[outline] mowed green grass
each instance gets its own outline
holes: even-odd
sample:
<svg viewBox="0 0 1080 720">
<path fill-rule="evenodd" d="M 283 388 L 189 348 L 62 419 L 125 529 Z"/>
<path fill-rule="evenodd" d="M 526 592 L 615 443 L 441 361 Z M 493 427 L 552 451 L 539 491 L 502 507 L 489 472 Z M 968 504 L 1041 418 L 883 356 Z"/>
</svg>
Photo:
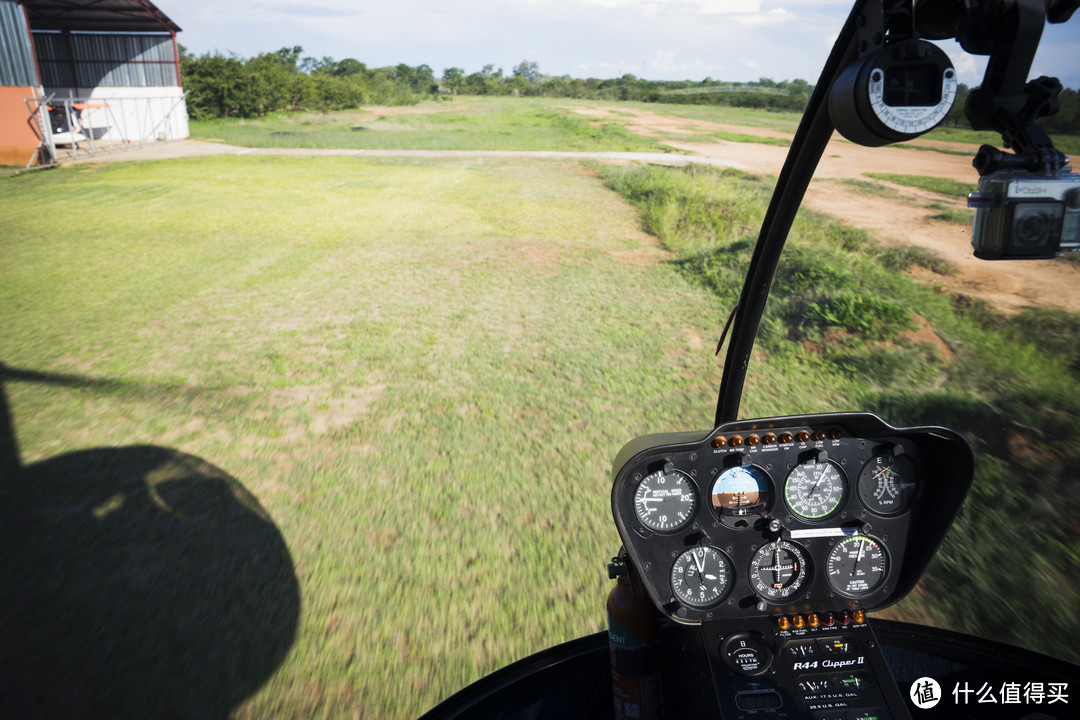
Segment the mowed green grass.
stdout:
<svg viewBox="0 0 1080 720">
<path fill-rule="evenodd" d="M 215 465 L 247 490 L 285 541 L 301 594 L 296 638 L 276 672 L 252 678 L 259 690 L 235 707 L 237 717 L 414 717 L 469 682 L 515 659 L 605 626 L 606 562 L 619 546 L 609 507 L 611 461 L 624 442 L 644 432 L 706 428 L 711 422 L 719 373 L 712 351 L 722 318 L 713 296 L 683 278 L 642 230 L 636 213 L 581 164 L 538 161 L 424 161 L 225 157 L 73 168 L 0 179 L 0 303 L 4 308 L 0 361 L 24 464 L 78 450 L 146 445 L 181 450 Z M 90 625 L 68 641 L 73 651 L 115 636 L 129 667 L 153 667 L 156 654 L 184 658 L 187 647 L 173 636 L 156 647 L 154 624 L 114 630 Z M 89 503 L 46 503 L 37 520 L 58 528 L 78 517 L 100 530 L 135 500 L 118 494 Z M 117 604 L 110 617 L 148 617 L 137 592 L 103 597 L 94 587 L 61 600 L 76 626 L 86 603 Z M 269 588 L 251 587 L 250 624 L 273 636 L 283 612 Z M 169 518 L 229 554 L 242 539 L 240 529 L 202 528 L 197 516 L 174 510 Z M 150 673 L 117 681 L 151 717 L 164 697 Z M 112 562 L 118 535 L 87 531 L 81 554 Z M 241 660 L 251 650 L 201 628 L 202 640 Z M 169 695 L 197 702 L 206 690 L 176 676 Z M 203 591 L 249 578 L 198 578 Z M 52 532 L 21 539 L 30 547 L 49 547 Z M 134 531 L 122 541 L 137 548 L 144 539 Z"/>
<path fill-rule="evenodd" d="M 460 96 L 439 101 L 427 101 L 375 118 L 371 111 L 379 108 L 323 113 L 272 113 L 263 118 L 191 121 L 192 137 L 249 147 L 462 150 L 536 150 L 665 152 L 664 138 L 677 138 L 679 134 L 668 134 L 661 138 L 646 137 L 626 129 L 621 121 L 638 111 L 702 121 L 795 133 L 802 114 L 736 107 L 571 99 Z M 982 142 L 1000 146 L 1001 138 L 996 133 L 938 127 L 926 138 L 972 145 L 971 154 Z M 715 132 L 708 136 L 718 140 L 785 145 L 786 140 L 732 132 Z M 626 109 L 600 121 L 573 114 L 573 107 Z M 1060 134 L 1054 138 L 1059 149 L 1071 155 L 1080 154 L 1080 137 Z M 907 143 L 906 147 L 956 154 L 959 150 Z"/>
<path fill-rule="evenodd" d="M 206 120 L 191 123 L 192 137 L 214 139 L 237 145 L 255 147 L 458 150 L 607 151 L 662 152 L 666 148 L 656 140 L 632 133 L 616 122 L 598 122 L 572 113 L 550 100 L 511 98 L 460 97 L 450 101 L 426 101 L 414 107 L 390 109 L 390 114 L 375 117 L 365 109 L 324 114 L 312 113 L 274 113 L 264 118 L 243 120 Z"/>
</svg>

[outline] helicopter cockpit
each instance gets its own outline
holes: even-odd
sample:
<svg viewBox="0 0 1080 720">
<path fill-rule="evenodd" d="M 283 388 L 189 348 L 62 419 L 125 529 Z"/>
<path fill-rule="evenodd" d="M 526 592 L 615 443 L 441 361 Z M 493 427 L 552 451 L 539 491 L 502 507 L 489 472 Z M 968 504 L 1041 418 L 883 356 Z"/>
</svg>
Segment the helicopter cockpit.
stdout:
<svg viewBox="0 0 1080 720">
<path fill-rule="evenodd" d="M 614 717 L 636 717 L 686 717 L 731 720 L 870 720 L 956 717 L 957 706 L 944 703 L 933 676 L 964 688 L 977 680 L 1076 687 L 1080 669 L 1058 660 L 949 631 L 869 618 L 869 613 L 892 605 L 914 588 L 960 509 L 972 483 L 975 459 L 966 440 L 956 432 L 937 426 L 897 428 L 863 411 L 739 420 L 739 405 L 753 346 L 782 249 L 809 182 L 834 130 L 861 145 L 879 146 L 915 138 L 941 123 L 956 98 L 957 76 L 946 54 L 930 41 L 955 38 L 968 53 L 991 56 L 982 86 L 967 101 L 966 114 L 974 128 L 999 132 L 1009 153 L 984 144 L 973 163 L 982 178 L 968 203 L 976 212 L 972 241 L 975 256 L 992 260 L 1045 258 L 1080 249 L 1080 180 L 1036 120 L 1053 112 L 1061 84 L 1051 77 L 1026 81 L 1044 24 L 1067 22 L 1080 1 L 937 2 L 909 0 L 857 0 L 830 54 L 780 174 L 734 311 L 713 430 L 641 436 L 624 446 L 613 462 L 611 509 L 624 548 L 609 570 L 623 581 L 637 617 L 612 618 L 611 637 L 584 638 L 520 661 L 452 697 L 424 717 Z M 969 712 L 968 717 L 1038 720 L 1065 716 L 1068 704 L 1037 709 L 989 703 Z M 636 681 L 633 698 L 620 693 L 619 675 Z"/>
</svg>

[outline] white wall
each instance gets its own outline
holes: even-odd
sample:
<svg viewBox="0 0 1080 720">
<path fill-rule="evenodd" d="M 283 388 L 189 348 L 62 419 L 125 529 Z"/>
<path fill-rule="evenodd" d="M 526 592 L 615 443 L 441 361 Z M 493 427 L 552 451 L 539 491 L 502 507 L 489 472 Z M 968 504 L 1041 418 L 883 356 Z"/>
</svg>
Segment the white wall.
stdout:
<svg viewBox="0 0 1080 720">
<path fill-rule="evenodd" d="M 96 143 L 133 144 L 186 138 L 190 136 L 186 106 L 182 89 L 178 87 L 98 87 L 94 88 L 46 88 L 46 94 L 56 92 L 52 105 L 57 107 L 70 98 L 93 105 L 104 105 L 83 110 L 81 118 L 84 126 L 99 129 L 95 136 Z"/>
</svg>

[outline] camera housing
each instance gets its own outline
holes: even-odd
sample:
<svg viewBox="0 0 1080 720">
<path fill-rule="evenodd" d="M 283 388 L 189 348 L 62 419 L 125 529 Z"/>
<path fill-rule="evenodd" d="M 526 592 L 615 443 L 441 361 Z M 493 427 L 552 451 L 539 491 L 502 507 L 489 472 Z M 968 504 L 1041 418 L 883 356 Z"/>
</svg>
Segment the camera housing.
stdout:
<svg viewBox="0 0 1080 720">
<path fill-rule="evenodd" d="M 992 173 L 980 178 L 977 192 L 968 195 L 968 206 L 976 210 L 971 243 L 976 257 L 989 260 L 1008 259 L 1046 259 L 1063 255 L 1067 251 L 1080 251 L 1080 175 L 1065 171 L 1052 176 L 1011 170 Z"/>
</svg>

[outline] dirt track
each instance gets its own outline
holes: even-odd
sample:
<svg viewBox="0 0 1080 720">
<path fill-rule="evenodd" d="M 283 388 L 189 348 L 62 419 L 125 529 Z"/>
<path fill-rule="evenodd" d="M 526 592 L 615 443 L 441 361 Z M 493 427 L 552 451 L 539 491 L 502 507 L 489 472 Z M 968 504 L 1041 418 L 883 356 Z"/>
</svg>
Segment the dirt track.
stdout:
<svg viewBox="0 0 1080 720">
<path fill-rule="evenodd" d="M 915 244 L 932 250 L 958 268 L 957 275 L 946 277 L 923 272 L 924 278 L 954 291 L 985 300 L 1000 312 L 1014 312 L 1027 305 L 1054 305 L 1074 311 L 1080 310 L 1080 265 L 1062 260 L 1001 262 L 980 261 L 972 256 L 969 226 L 928 219 L 937 212 L 924 207 L 933 202 L 963 209 L 965 203 L 908 187 L 893 185 L 904 197 L 900 201 L 856 192 L 835 180 L 865 177 L 865 173 L 913 174 L 948 178 L 971 183 L 973 188 L 979 177 L 971 165 L 975 146 L 921 140 L 912 144 L 926 148 L 941 147 L 971 154 L 955 155 L 901 147 L 865 148 L 833 136 L 805 199 L 806 205 L 867 230 L 884 243 Z M 572 109 L 600 120 L 624 122 L 630 130 L 651 136 L 664 135 L 665 144 L 702 157 L 723 159 L 745 170 L 762 175 L 778 175 L 788 150 L 784 147 L 752 143 L 696 140 L 695 136 L 705 132 L 726 131 L 765 137 L 791 138 L 779 131 L 704 122 L 643 111 L 600 107 Z M 672 133 L 685 134 L 686 140 L 670 140 Z"/>
<path fill-rule="evenodd" d="M 1060 260 L 993 263 L 977 260 L 971 254 L 969 226 L 930 220 L 929 203 L 941 203 L 963 209 L 964 202 L 898 185 L 892 186 L 903 196 L 898 200 L 855 192 L 836 180 L 862 178 L 869 172 L 924 175 L 949 178 L 974 184 L 978 178 L 970 163 L 976 147 L 922 140 L 912 144 L 926 148 L 943 147 L 971 154 L 954 155 L 902 147 L 864 148 L 836 137 L 830 142 L 806 198 L 807 206 L 866 229 L 884 243 L 919 245 L 932 250 L 958 268 L 957 275 L 941 276 L 923 272 L 924 279 L 956 292 L 983 299 L 1000 312 L 1012 313 L 1027 305 L 1051 305 L 1080 312 L 1080 265 Z M 350 150 L 256 149 L 191 140 L 152 146 L 130 152 L 88 158 L 82 162 L 104 162 L 133 159 L 153 159 L 213 154 L 243 154 L 461 157 L 587 157 L 608 160 L 650 162 L 671 165 L 699 163 L 734 167 L 763 175 L 778 175 L 787 152 L 785 147 L 754 143 L 704 140 L 701 134 L 722 131 L 776 138 L 791 138 L 788 134 L 774 130 L 706 122 L 622 107 L 566 108 L 601 121 L 624 123 L 630 130 L 649 136 L 663 136 L 666 144 L 690 155 L 650 153 L 601 153 Z"/>
</svg>

